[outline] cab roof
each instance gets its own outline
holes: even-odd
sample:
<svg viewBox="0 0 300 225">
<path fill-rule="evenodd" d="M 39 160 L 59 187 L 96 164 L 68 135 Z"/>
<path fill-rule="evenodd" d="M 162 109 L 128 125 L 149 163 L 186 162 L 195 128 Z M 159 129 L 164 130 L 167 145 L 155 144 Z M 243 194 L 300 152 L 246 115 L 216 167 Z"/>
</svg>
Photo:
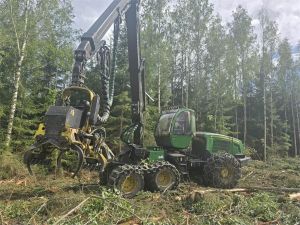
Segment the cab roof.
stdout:
<svg viewBox="0 0 300 225">
<path fill-rule="evenodd" d="M 182 111 L 187 111 L 194 112 L 194 110 L 188 108 L 180 107 L 170 107 L 168 108 L 163 110 L 161 114 L 162 115 L 168 114 L 175 113 Z"/>
</svg>

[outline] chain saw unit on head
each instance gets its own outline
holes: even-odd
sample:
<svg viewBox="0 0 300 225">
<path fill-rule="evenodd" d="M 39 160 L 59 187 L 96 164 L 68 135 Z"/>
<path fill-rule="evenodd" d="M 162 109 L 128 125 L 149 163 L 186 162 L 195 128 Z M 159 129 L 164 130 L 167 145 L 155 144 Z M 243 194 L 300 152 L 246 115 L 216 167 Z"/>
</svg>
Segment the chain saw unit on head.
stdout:
<svg viewBox="0 0 300 225">
<path fill-rule="evenodd" d="M 113 101 L 116 60 L 116 55 L 118 44 L 120 25 L 123 15 L 125 16 L 128 38 L 128 51 L 132 105 L 132 120 L 133 124 L 130 128 L 126 130 L 126 134 L 134 134 L 134 144 L 142 144 L 142 118 L 145 107 L 144 74 L 144 60 L 140 58 L 139 29 L 139 19 L 138 15 L 139 5 L 139 0 L 114 0 L 111 4 L 90 28 L 87 32 L 82 35 L 80 44 L 75 51 L 75 61 L 73 69 L 71 86 L 62 91 L 62 104 L 51 106 L 46 113 L 43 124 L 40 124 L 35 136 L 35 142 L 24 155 L 24 161 L 27 166 L 30 173 L 32 173 L 30 165 L 35 164 L 46 164 L 51 163 L 49 159 L 52 153 L 55 149 L 59 149 L 59 154 L 57 158 L 57 167 L 61 166 L 63 156 L 71 152 L 76 153 L 78 157 L 76 161 L 77 166 L 73 170 L 73 177 L 77 175 L 83 164 L 99 167 L 102 172 L 109 162 L 115 159 L 115 156 L 105 142 L 106 133 L 103 125 L 108 119 Z M 87 61 L 96 56 L 101 80 L 101 92 L 100 96 L 96 94 L 84 85 L 85 77 L 85 66 Z M 112 53 L 104 40 L 102 39 L 113 25 L 114 27 L 113 49 Z"/>
<path fill-rule="evenodd" d="M 188 180 L 192 179 L 203 184 L 221 188 L 230 188 L 236 185 L 240 177 L 240 166 L 249 159 L 243 153 L 244 147 L 240 140 L 223 135 L 204 132 L 196 132 L 196 125 L 195 112 L 187 108 L 175 108 L 163 111 L 158 121 L 154 134 L 157 146 L 143 147 L 143 113 L 145 109 L 144 60 L 141 59 L 139 33 L 139 0 L 114 0 L 111 4 L 87 32 L 83 34 L 80 45 L 75 52 L 75 60 L 71 86 L 64 90 L 62 96 L 62 104 L 50 107 L 45 116 L 44 123 L 40 125 L 35 135 L 35 142 L 24 155 L 24 161 L 30 173 L 32 172 L 30 165 L 35 164 L 48 164 L 54 150 L 58 148 L 57 165 L 57 170 L 62 166 L 72 172 L 73 177 L 77 175 L 83 165 L 97 169 L 100 175 L 100 182 L 120 191 L 125 197 L 134 197 L 140 190 L 163 191 L 176 188 L 182 179 Z M 116 54 L 122 15 L 125 15 L 127 29 L 129 70 L 130 76 L 132 124 L 122 132 L 121 139 L 127 146 L 116 156 L 105 143 L 106 132 L 103 126 L 109 117 L 114 93 L 114 81 L 116 62 Z M 84 85 L 85 73 L 85 63 L 95 55 L 99 64 L 99 76 L 101 76 L 101 93 L 100 97 Z M 114 38 L 112 55 L 102 38 L 114 23 Z"/>
</svg>

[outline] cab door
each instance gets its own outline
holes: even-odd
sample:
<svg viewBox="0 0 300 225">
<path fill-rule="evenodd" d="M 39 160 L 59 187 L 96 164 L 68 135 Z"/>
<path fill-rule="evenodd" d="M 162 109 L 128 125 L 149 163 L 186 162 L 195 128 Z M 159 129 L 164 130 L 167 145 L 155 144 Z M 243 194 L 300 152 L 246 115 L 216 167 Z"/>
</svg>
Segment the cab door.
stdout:
<svg viewBox="0 0 300 225">
<path fill-rule="evenodd" d="M 184 149 L 189 147 L 191 144 L 192 139 L 195 132 L 195 118 L 194 111 L 187 109 L 183 109 L 185 110 L 179 110 L 174 117 L 172 122 L 171 131 L 171 141 L 172 147 L 180 149 Z"/>
</svg>

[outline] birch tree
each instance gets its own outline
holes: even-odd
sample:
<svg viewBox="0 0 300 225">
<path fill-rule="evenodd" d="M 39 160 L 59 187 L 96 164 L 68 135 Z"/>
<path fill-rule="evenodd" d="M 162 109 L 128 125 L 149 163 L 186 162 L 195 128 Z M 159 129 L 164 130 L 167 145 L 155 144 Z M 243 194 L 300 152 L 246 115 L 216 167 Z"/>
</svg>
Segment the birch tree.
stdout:
<svg viewBox="0 0 300 225">
<path fill-rule="evenodd" d="M 29 39 L 28 27 L 31 1 L 30 0 L 26 0 L 22 3 L 21 1 L 13 0 L 8 0 L 7 5 L 9 9 L 10 22 L 12 27 L 12 32 L 14 40 L 14 44 L 17 50 L 16 61 L 16 65 L 14 75 L 12 76 L 13 80 L 13 89 L 8 120 L 7 133 L 5 143 L 6 148 L 10 145 L 13 126 L 18 96 L 23 64 Z"/>
</svg>

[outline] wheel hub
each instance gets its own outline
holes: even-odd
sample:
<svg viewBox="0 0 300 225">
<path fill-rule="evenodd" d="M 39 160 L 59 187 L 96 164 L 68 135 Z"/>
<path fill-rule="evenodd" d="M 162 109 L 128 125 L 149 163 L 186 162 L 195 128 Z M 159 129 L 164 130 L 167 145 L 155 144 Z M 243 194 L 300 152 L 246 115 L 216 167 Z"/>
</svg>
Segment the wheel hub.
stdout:
<svg viewBox="0 0 300 225">
<path fill-rule="evenodd" d="M 128 175 L 124 180 L 122 184 L 121 185 L 121 192 L 122 192 L 126 194 L 126 193 L 130 193 L 134 191 L 137 187 L 137 182 L 134 176 L 132 175 Z"/>
<path fill-rule="evenodd" d="M 221 173 L 221 177 L 223 178 L 227 178 L 230 174 L 229 170 L 226 168 L 222 168 Z"/>
<path fill-rule="evenodd" d="M 173 181 L 173 177 L 169 170 L 165 169 L 163 169 L 158 172 L 156 177 L 156 181 L 158 185 L 164 187 L 168 187 Z"/>
</svg>

